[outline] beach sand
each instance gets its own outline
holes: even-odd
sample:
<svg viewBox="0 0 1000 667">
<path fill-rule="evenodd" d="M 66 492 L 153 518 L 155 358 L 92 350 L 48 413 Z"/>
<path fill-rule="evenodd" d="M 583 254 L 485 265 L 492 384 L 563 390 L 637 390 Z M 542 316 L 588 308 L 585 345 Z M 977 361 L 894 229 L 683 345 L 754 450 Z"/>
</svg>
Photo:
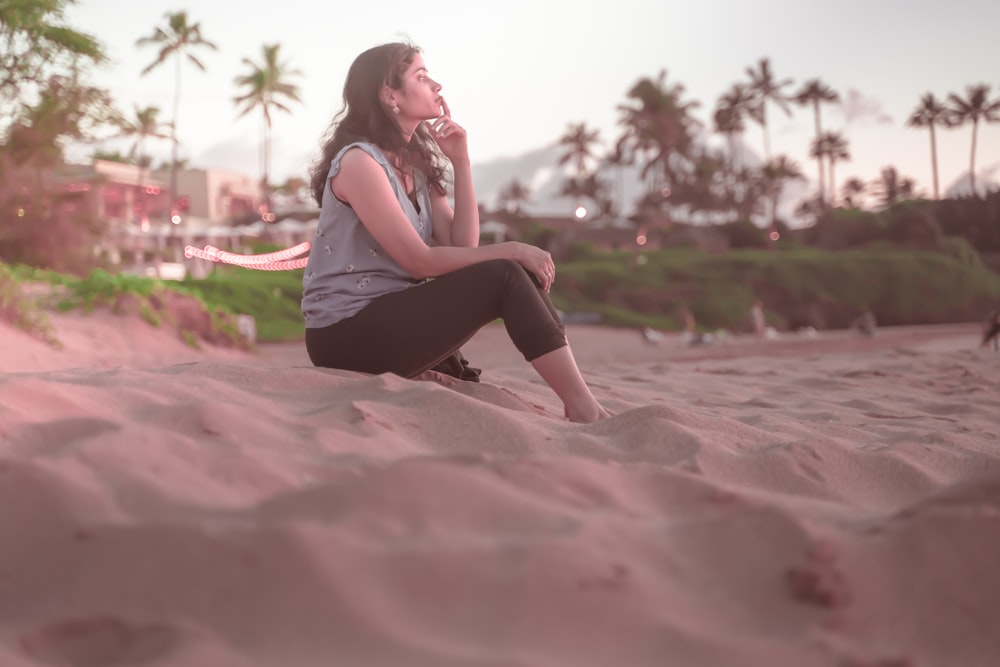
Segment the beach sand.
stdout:
<svg viewBox="0 0 1000 667">
<path fill-rule="evenodd" d="M 637 332 L 571 325 L 568 334 L 585 376 L 616 417 L 590 426 L 563 422 L 559 402 L 515 351 L 500 326 L 488 326 L 463 349 L 471 364 L 483 368 L 482 383 L 414 380 L 311 368 L 301 344 L 261 345 L 255 353 L 185 346 L 175 335 L 135 319 L 96 314 L 54 317 L 62 351 L 0 325 L 0 666 L 396 666 L 565 667 L 601 666 L 985 667 L 1000 664 L 1000 353 L 978 349 L 977 325 L 883 328 L 870 340 L 848 332 L 821 332 L 818 338 L 735 339 L 708 346 L 685 346 L 675 334 L 650 345 Z"/>
</svg>

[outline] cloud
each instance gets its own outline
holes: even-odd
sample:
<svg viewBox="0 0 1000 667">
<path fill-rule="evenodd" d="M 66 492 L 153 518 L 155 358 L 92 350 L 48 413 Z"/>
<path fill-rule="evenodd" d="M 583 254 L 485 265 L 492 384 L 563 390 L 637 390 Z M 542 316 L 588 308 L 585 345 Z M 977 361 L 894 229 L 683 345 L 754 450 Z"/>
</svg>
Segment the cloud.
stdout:
<svg viewBox="0 0 1000 667">
<path fill-rule="evenodd" d="M 260 170 L 259 161 L 259 146 L 258 141 L 243 137 L 233 137 L 216 143 L 198 153 L 191 158 L 191 162 L 194 166 L 211 169 L 218 169 L 251 176 L 257 176 Z"/>
<path fill-rule="evenodd" d="M 844 118 L 846 124 L 869 124 L 884 125 L 893 123 L 893 118 L 884 110 L 882 102 L 876 98 L 867 96 L 853 87 L 847 91 L 837 108 Z"/>
<path fill-rule="evenodd" d="M 1000 162 L 983 166 L 976 172 L 976 190 L 981 195 L 986 195 L 1000 186 Z M 945 196 L 951 197 L 968 196 L 972 189 L 968 170 L 963 172 L 945 189 Z"/>
</svg>

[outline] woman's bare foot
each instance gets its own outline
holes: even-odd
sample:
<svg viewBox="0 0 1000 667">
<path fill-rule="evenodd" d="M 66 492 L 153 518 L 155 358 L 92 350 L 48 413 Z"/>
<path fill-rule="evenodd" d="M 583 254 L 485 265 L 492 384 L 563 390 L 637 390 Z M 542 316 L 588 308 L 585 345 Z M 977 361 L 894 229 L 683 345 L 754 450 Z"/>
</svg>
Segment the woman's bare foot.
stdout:
<svg viewBox="0 0 1000 667">
<path fill-rule="evenodd" d="M 577 423 L 591 423 L 614 416 L 613 413 L 595 402 L 594 406 L 588 406 L 583 409 L 571 410 L 567 406 L 564 413 L 567 420 Z"/>
</svg>

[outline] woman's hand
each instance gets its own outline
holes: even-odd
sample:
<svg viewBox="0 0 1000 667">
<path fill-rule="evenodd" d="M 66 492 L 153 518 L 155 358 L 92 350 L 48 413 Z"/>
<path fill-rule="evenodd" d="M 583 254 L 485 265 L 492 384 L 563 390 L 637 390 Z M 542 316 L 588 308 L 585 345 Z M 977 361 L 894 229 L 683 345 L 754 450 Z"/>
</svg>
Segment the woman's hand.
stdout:
<svg viewBox="0 0 1000 667">
<path fill-rule="evenodd" d="M 442 153 L 453 163 L 461 161 L 469 161 L 468 151 L 467 134 L 463 128 L 452 120 L 451 113 L 446 101 L 442 97 L 442 115 L 432 121 L 426 123 L 431 135 L 441 149 Z"/>
<path fill-rule="evenodd" d="M 515 250 L 513 259 L 523 266 L 527 271 L 536 277 L 541 287 L 545 292 L 549 292 L 554 281 L 555 275 L 555 269 L 554 262 L 550 253 L 534 246 L 518 242 L 510 242 Z"/>
</svg>

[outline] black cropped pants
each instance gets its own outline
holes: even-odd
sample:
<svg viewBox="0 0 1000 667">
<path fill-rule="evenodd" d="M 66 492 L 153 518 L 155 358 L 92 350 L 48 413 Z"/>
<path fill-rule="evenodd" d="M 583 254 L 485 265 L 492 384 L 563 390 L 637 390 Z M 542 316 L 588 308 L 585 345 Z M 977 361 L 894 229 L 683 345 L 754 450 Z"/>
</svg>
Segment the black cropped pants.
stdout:
<svg viewBox="0 0 1000 667">
<path fill-rule="evenodd" d="M 484 325 L 501 318 L 514 345 L 528 362 L 567 344 L 564 328 L 547 294 L 521 265 L 511 260 L 489 260 L 443 275 L 420 285 L 379 297 L 353 316 L 327 327 L 306 329 L 306 349 L 314 366 L 379 374 L 388 372 L 411 378 L 435 366 L 460 348 Z"/>
</svg>

